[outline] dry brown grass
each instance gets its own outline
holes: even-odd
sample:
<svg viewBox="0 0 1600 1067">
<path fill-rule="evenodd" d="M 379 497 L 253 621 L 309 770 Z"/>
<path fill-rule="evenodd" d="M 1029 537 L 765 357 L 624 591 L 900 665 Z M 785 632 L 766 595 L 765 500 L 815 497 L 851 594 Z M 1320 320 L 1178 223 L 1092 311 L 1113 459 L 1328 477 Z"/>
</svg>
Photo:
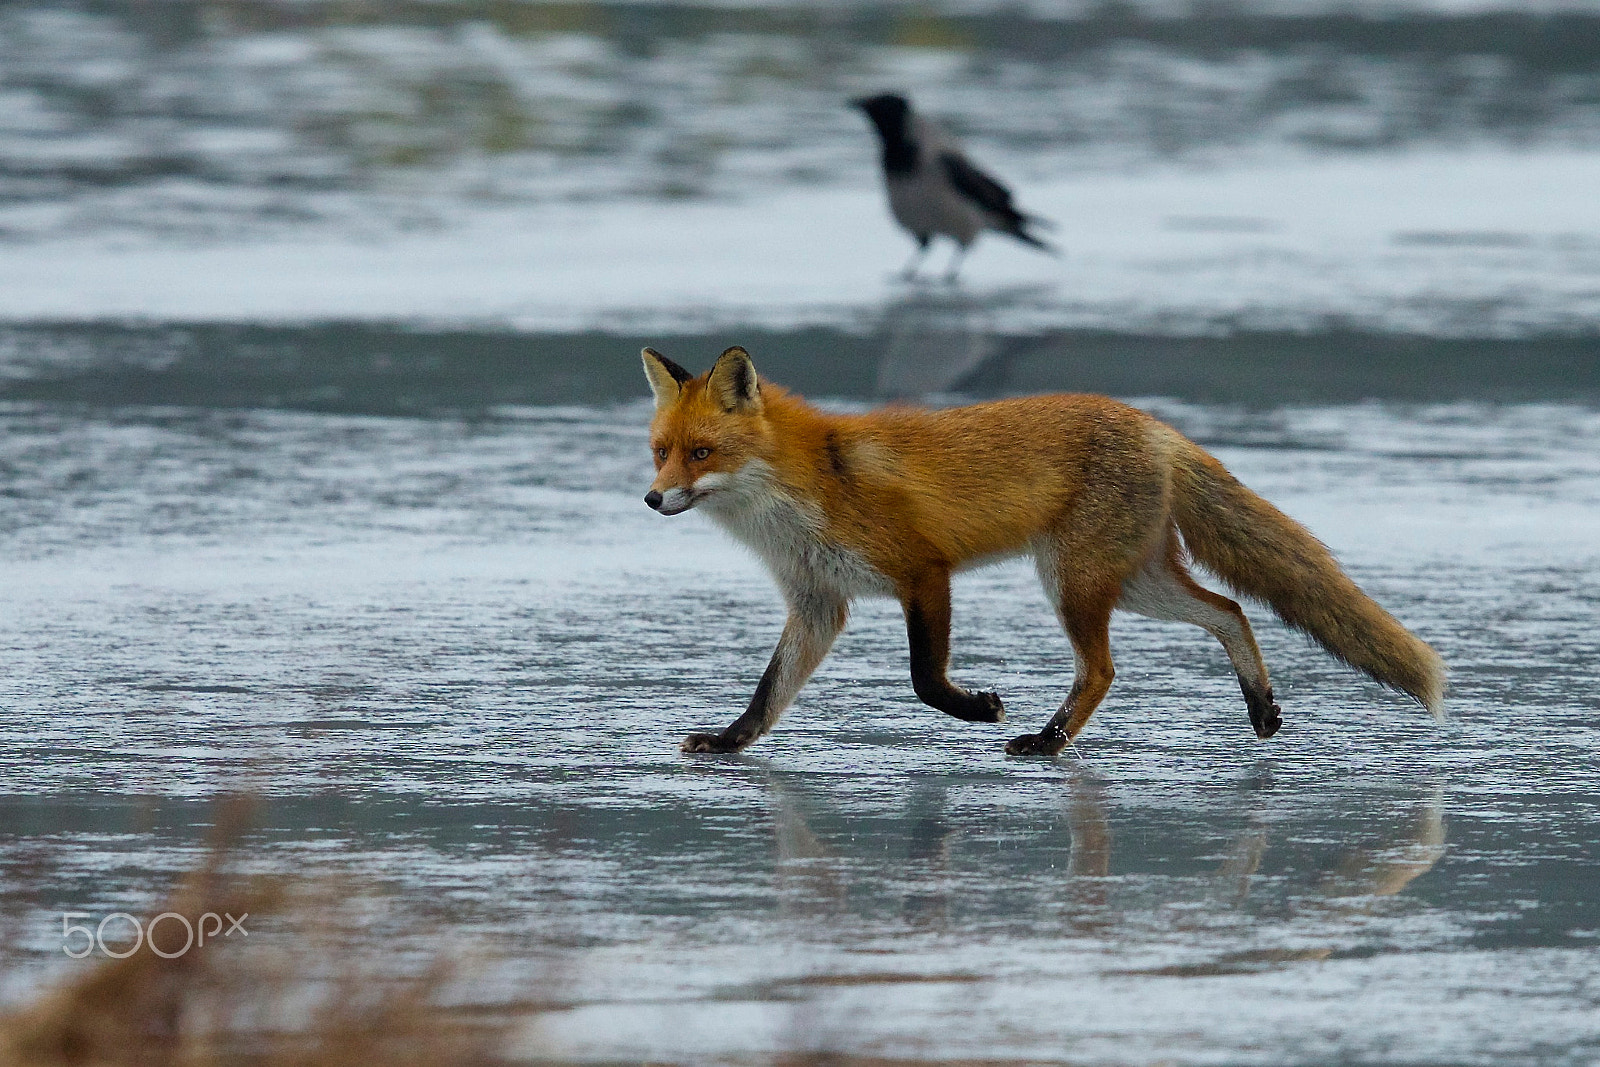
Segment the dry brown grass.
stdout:
<svg viewBox="0 0 1600 1067">
<path fill-rule="evenodd" d="M 505 1018 L 443 1006 L 439 999 L 452 970 L 442 962 L 419 974 L 397 975 L 392 960 L 347 951 L 325 921 L 297 922 L 295 911 L 307 902 L 281 880 L 241 876 L 230 871 L 229 856 L 248 822 L 249 804 L 241 800 L 222 805 L 209 857 L 152 914 L 175 912 L 197 924 L 205 913 L 248 915 L 257 929 L 267 916 L 296 931 L 289 948 L 220 937 L 175 956 L 187 937 L 178 922 L 163 923 L 131 956 L 83 962 L 88 969 L 0 1020 L 0 1067 L 487 1067 L 504 1061 L 497 1055 L 510 1022 Z"/>
</svg>

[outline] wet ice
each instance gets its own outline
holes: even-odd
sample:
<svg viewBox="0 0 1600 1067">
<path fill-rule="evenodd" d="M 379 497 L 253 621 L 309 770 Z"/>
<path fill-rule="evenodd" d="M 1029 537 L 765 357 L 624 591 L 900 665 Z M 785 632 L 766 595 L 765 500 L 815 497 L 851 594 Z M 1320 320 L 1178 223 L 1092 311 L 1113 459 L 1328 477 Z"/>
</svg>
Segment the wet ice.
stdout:
<svg viewBox="0 0 1600 1067">
<path fill-rule="evenodd" d="M 1000 756 L 1007 729 L 958 724 L 917 704 L 906 677 L 903 625 L 892 603 L 863 603 L 830 659 L 771 736 L 736 760 L 681 757 L 678 738 L 736 715 L 782 626 L 778 597 L 758 567 L 694 514 L 670 521 L 644 509 L 646 404 L 509 411 L 473 419 L 134 409 L 111 413 L 14 404 L 4 412 L 13 519 L 5 527 L 5 855 L 14 861 L 47 842 L 52 870 L 21 907 L 26 982 L 62 971 L 50 911 L 135 907 L 193 861 L 208 797 L 244 783 L 268 797 L 253 863 L 353 872 L 383 887 L 418 945 L 436 945 L 440 928 L 491 946 L 488 988 L 515 989 L 558 951 L 577 1006 L 541 1020 L 537 1040 L 605 1056 L 746 1054 L 815 1039 L 858 1050 L 1120 1061 L 1141 1056 L 1317 1063 L 1330 1056 L 1499 1062 L 1540 1052 L 1575 1063 L 1594 1050 L 1595 800 L 1594 493 L 1600 426 L 1584 408 L 1347 406 L 1250 411 L 1165 402 L 1154 407 L 1214 449 L 1250 484 L 1311 525 L 1382 602 L 1439 648 L 1454 668 L 1450 725 L 1363 681 L 1254 611 L 1288 723 L 1275 740 L 1255 741 L 1221 650 L 1192 628 L 1119 618 L 1116 685 L 1080 743 L 1087 763 L 1021 764 Z M 1067 686 L 1070 655 L 1026 568 L 1002 565 L 957 581 L 954 676 L 1004 692 L 1014 726 L 1046 717 Z"/>
</svg>

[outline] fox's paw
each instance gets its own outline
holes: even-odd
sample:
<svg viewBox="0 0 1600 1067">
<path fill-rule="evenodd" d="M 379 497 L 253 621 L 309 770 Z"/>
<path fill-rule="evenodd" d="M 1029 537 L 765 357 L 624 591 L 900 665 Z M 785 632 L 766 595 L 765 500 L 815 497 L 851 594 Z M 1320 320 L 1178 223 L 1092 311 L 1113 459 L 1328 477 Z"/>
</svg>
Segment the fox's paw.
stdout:
<svg viewBox="0 0 1600 1067">
<path fill-rule="evenodd" d="M 686 753 L 730 753 L 739 751 L 743 746 L 739 743 L 727 740 L 722 734 L 690 733 L 681 744 L 681 750 Z"/>
<path fill-rule="evenodd" d="M 1065 735 L 1057 731 L 1047 730 L 1036 734 L 1021 735 L 1008 742 L 1004 750 L 1008 756 L 1023 757 L 1055 757 L 1066 747 L 1068 740 Z"/>
<path fill-rule="evenodd" d="M 1272 737 L 1283 725 L 1281 709 L 1273 700 L 1270 689 L 1260 695 L 1246 691 L 1246 697 L 1250 719 L 1255 732 L 1260 740 Z"/>
<path fill-rule="evenodd" d="M 983 704 L 983 711 L 974 721 L 990 723 L 999 723 L 1003 721 L 1005 716 L 1004 704 L 996 692 L 986 691 L 975 694 Z"/>
<path fill-rule="evenodd" d="M 1259 718 L 1252 714 L 1252 724 L 1259 739 L 1268 739 L 1276 734 L 1283 725 L 1281 710 L 1277 704 L 1273 702 L 1270 706 L 1270 711 L 1262 713 Z"/>
<path fill-rule="evenodd" d="M 963 694 L 964 698 L 954 710 L 947 710 L 947 713 L 963 721 L 979 723 L 1001 723 L 1005 715 L 1004 706 L 997 693 L 988 691 Z"/>
</svg>

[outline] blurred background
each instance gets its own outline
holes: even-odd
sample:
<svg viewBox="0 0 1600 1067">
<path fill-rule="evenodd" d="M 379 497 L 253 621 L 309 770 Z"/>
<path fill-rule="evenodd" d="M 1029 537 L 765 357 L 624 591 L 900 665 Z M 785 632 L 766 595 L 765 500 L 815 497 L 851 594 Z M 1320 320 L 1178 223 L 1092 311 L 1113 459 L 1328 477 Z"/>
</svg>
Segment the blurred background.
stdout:
<svg viewBox="0 0 1600 1067">
<path fill-rule="evenodd" d="M 818 346 L 792 360 L 781 337 L 768 347 L 768 367 L 806 389 L 856 375 L 847 391 L 914 395 L 958 385 L 1056 387 L 1246 399 L 1359 398 L 1378 374 L 1386 394 L 1474 396 L 1596 395 L 1593 360 L 1564 343 L 1600 315 L 1600 153 L 1600 6 L 1475 3 L 747 4 L 130 0 L 125 3 L 9 3 L 0 14 L 0 311 L 9 374 L 26 394 L 67 388 L 84 347 L 199 368 L 221 346 L 224 376 L 269 373 L 241 355 L 278 340 L 125 328 L 131 324 L 400 325 L 399 336 L 340 335 L 332 345 L 361 363 L 246 392 L 394 407 L 369 366 L 394 367 L 418 330 L 511 332 L 518 361 L 550 335 L 599 334 L 665 343 L 752 330 L 824 329 L 840 357 L 815 374 Z M 902 286 L 894 273 L 911 246 L 884 211 L 872 134 L 848 97 L 896 88 L 967 140 L 972 157 L 1012 186 L 1023 206 L 1060 223 L 1058 263 L 991 236 L 967 264 L 960 293 Z M 560 398 L 541 381 L 564 362 L 546 353 L 532 377 L 455 360 L 406 404 Z M 1287 361 L 1258 354 L 1220 384 L 1172 340 L 1262 335 L 1300 345 Z M 585 357 L 587 396 L 633 396 L 624 362 Z M 1494 341 L 1500 348 L 1422 352 L 1393 338 Z M 892 366 L 865 368 L 853 345 L 867 337 Z M 33 326 L 116 322 L 115 336 Z M 1116 334 L 1115 361 L 1073 340 Z M 119 396 L 133 383 L 100 377 Z M 290 347 L 328 340 L 313 330 Z"/>
<path fill-rule="evenodd" d="M 1181 162 L 1198 168 L 1306 154 L 1363 157 L 1421 151 L 1588 149 L 1600 144 L 1600 8 L 1584 2 L 1495 5 L 1484 0 L 990 4 L 579 3 L 133 0 L 125 3 L 9 3 L 0 19 L 4 233 L 12 240 L 123 229 L 195 238 L 318 224 L 355 235 L 379 227 L 436 223 L 475 204 L 764 198 L 790 187 L 867 185 L 874 168 L 860 116 L 843 108 L 851 92 L 896 86 L 941 116 L 1019 186 Z"/>
<path fill-rule="evenodd" d="M 227 1062 L 268 1029 L 333 1048 L 493 1019 L 483 1044 L 402 1062 L 558 1061 L 706 1063 L 1590 1063 L 1598 1053 L 1600 638 L 1600 2 L 1478 0 L 1030 3 L 541 3 L 516 0 L 11 0 L 0 8 L 0 1041 L 77 1019 L 109 958 L 63 954 L 62 914 L 151 916 L 172 901 L 256 900 L 261 922 L 208 980 L 148 956 L 105 1002 L 96 1062 Z M 1008 563 L 957 583 L 954 676 L 1004 693 L 1012 722 L 998 731 L 943 722 L 911 696 L 898 608 L 869 602 L 779 729 L 744 758 L 684 760 L 682 733 L 725 724 L 745 703 L 783 621 L 771 582 L 702 519 L 649 513 L 643 343 L 697 370 L 737 342 L 766 376 L 842 410 L 894 398 L 940 403 L 1054 389 L 1110 392 L 1170 420 L 1327 541 L 1358 579 L 1452 664 L 1454 722 L 1442 729 L 1253 611 L 1289 726 L 1267 746 L 1253 742 L 1227 661 L 1205 635 L 1140 619 L 1117 621 L 1118 684 L 1080 743 L 1087 763 L 1023 764 L 1000 758 L 1004 739 L 1050 714 L 1070 683 L 1071 656 L 1026 566 Z M 892 88 L 944 122 L 1028 210 L 1055 220 L 1059 260 L 989 235 L 952 285 L 898 276 L 912 245 L 886 213 L 873 135 L 848 98 Z M 300 896 L 171 894 L 205 859 L 217 823 L 233 877 L 285 879 Z M 259 798 L 248 825 L 220 817 L 218 799 L 240 789 Z M 56 1016 L 21 1018 L 48 988 L 79 992 Z"/>
</svg>

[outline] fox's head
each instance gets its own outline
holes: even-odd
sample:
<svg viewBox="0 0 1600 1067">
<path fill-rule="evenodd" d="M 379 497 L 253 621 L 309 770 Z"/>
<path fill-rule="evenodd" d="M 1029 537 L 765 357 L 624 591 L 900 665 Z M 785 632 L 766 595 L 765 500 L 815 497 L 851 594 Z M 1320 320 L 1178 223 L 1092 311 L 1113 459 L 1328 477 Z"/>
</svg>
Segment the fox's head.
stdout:
<svg viewBox="0 0 1600 1067">
<path fill-rule="evenodd" d="M 664 515 L 677 515 L 703 502 L 730 502 L 738 496 L 753 461 L 759 460 L 769 436 L 759 382 L 749 354 L 741 347 L 732 347 L 723 352 L 709 372 L 697 377 L 650 347 L 642 350 L 643 365 L 657 405 L 649 433 L 657 475 L 644 501 Z"/>
</svg>

